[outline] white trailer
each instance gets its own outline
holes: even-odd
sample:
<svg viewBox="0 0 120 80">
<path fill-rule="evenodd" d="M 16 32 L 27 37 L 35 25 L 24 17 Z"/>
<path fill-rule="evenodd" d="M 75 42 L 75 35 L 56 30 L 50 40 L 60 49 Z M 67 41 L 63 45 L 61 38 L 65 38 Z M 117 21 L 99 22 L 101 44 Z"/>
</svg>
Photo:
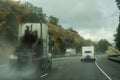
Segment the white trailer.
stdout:
<svg viewBox="0 0 120 80">
<path fill-rule="evenodd" d="M 68 48 L 70 49 L 66 49 L 65 57 L 66 56 L 71 56 L 76 55 L 76 50 L 73 48 Z"/>
<path fill-rule="evenodd" d="M 83 45 L 82 50 L 81 62 L 84 61 L 95 61 L 94 50 L 94 46 L 84 46 Z"/>
</svg>

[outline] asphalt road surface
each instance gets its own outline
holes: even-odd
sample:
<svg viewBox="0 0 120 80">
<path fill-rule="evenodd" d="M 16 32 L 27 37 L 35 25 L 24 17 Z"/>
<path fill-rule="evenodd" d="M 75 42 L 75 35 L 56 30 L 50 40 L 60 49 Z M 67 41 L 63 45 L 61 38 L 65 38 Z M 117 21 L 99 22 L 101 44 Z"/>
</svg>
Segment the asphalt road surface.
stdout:
<svg viewBox="0 0 120 80">
<path fill-rule="evenodd" d="M 30 71 L 18 72 L 14 71 L 14 72 L 7 67 L 7 65 L 0 65 L 0 80 L 120 80 L 120 63 L 118 63 L 108 60 L 105 55 L 96 55 L 96 60 L 97 58 L 96 62 L 81 62 L 80 59 L 79 55 L 78 57 L 77 57 L 57 59 L 54 59 L 53 62 L 52 70 L 49 70 L 51 71 L 40 73 L 42 72 L 34 72 L 34 70 L 32 69 L 28 70 Z"/>
</svg>

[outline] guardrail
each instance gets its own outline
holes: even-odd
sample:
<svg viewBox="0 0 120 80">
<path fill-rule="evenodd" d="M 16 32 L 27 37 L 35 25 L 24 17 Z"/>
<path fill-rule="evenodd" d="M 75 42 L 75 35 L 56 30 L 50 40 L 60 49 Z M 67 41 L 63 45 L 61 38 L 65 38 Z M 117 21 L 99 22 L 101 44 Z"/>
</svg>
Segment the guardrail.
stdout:
<svg viewBox="0 0 120 80">
<path fill-rule="evenodd" d="M 62 60 L 68 59 L 76 57 L 76 56 L 72 56 L 74 57 L 69 57 L 57 58 L 52 59 L 53 61 Z M 79 56 L 77 56 L 77 57 L 78 57 Z"/>
<path fill-rule="evenodd" d="M 110 60 L 118 62 L 120 62 L 120 55 L 109 55 L 107 58 Z"/>
</svg>

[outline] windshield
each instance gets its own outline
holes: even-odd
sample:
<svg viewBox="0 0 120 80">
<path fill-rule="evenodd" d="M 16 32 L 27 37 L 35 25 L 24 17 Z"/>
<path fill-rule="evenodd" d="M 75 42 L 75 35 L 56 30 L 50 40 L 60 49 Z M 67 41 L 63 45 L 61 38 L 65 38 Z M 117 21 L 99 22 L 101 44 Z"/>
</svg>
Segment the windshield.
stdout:
<svg viewBox="0 0 120 80">
<path fill-rule="evenodd" d="M 85 53 L 93 53 L 90 51 L 85 51 Z"/>
<path fill-rule="evenodd" d="M 120 11 L 119 13 L 120 7 L 120 0 L 0 0 L 0 80 L 120 80 L 120 49 Z"/>
</svg>

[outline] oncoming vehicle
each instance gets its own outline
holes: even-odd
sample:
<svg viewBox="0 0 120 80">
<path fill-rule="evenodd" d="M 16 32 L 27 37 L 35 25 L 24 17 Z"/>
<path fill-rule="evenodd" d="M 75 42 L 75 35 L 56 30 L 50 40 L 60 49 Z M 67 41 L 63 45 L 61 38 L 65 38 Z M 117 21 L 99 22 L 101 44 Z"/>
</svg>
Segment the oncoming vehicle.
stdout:
<svg viewBox="0 0 120 80">
<path fill-rule="evenodd" d="M 94 50 L 94 46 L 83 46 L 82 49 L 82 53 L 81 62 L 84 61 L 95 61 Z"/>
</svg>

